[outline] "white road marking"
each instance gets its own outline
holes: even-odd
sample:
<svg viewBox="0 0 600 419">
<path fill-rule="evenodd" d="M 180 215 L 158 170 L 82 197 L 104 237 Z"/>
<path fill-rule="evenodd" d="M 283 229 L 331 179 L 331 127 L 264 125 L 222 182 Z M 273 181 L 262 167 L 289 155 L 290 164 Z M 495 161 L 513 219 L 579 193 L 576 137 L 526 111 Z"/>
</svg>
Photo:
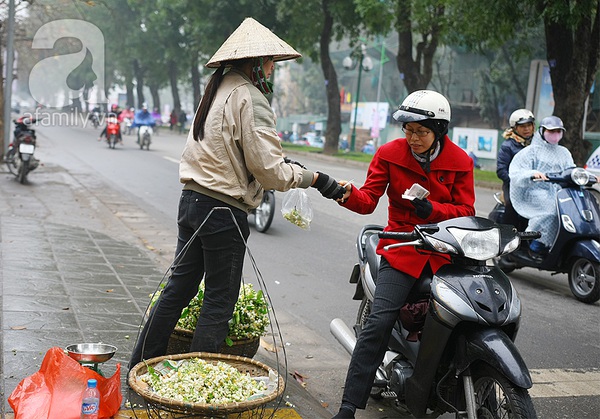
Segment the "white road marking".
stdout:
<svg viewBox="0 0 600 419">
<path fill-rule="evenodd" d="M 590 396 L 600 396 L 600 369 L 596 368 L 590 369 L 532 369 L 530 372 L 534 385 L 529 391 L 530 396 L 536 398 L 546 397 L 550 398 L 563 397 Z"/>
<path fill-rule="evenodd" d="M 179 164 L 180 162 L 180 160 L 179 159 L 175 159 L 168 156 L 163 156 L 163 158 L 174 163 Z"/>
</svg>

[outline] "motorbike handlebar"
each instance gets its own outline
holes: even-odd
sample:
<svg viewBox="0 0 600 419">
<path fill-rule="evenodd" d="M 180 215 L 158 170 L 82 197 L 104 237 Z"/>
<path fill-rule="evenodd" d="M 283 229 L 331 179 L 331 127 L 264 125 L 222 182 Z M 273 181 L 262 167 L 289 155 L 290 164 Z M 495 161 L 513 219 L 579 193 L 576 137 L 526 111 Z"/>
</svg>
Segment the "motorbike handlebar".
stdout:
<svg viewBox="0 0 600 419">
<path fill-rule="evenodd" d="M 541 237 L 541 232 L 537 231 L 526 231 L 524 232 L 519 232 L 518 234 L 521 239 L 526 240 L 533 240 Z"/>
<path fill-rule="evenodd" d="M 414 232 L 395 232 L 385 231 L 387 232 L 382 232 L 378 233 L 379 237 L 382 238 L 393 239 L 397 240 L 402 241 L 414 240 L 418 238 L 417 234 Z"/>
</svg>

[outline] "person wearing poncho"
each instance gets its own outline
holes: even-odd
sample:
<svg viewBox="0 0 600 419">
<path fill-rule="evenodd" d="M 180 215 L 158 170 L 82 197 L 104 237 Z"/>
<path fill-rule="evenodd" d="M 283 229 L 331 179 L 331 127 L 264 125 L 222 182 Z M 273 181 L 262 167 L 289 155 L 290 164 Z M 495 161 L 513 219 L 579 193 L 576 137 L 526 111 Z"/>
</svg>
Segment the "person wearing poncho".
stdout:
<svg viewBox="0 0 600 419">
<path fill-rule="evenodd" d="M 545 182 L 536 182 L 531 178 L 543 180 L 547 179 L 546 174 L 559 172 L 575 166 L 571 153 L 567 148 L 558 144 L 565 132 L 562 120 L 554 115 L 543 119 L 539 128 L 532 139 L 531 145 L 516 154 L 509 167 L 509 173 L 511 186 L 510 197 L 516 211 L 522 216 L 529 219 L 526 231 L 538 231 L 542 234 L 540 238 L 531 242 L 530 247 L 530 256 L 537 260 L 541 260 L 543 256 L 549 249 L 555 240 L 558 230 L 557 208 L 555 202 L 555 196 L 560 187 L 556 184 Z"/>
</svg>

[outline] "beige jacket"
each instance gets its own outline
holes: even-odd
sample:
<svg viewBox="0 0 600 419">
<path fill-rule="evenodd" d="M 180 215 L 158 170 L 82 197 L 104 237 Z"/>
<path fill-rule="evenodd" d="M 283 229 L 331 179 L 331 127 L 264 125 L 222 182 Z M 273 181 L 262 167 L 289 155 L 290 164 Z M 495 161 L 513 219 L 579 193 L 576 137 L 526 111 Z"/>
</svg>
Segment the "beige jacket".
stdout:
<svg viewBox="0 0 600 419">
<path fill-rule="evenodd" d="M 185 184 L 184 189 L 191 190 L 207 195 L 246 211 L 256 208 L 260 204 L 264 189 L 286 191 L 292 188 L 308 188 L 312 182 L 314 173 L 303 169 L 297 165 L 285 163 L 279 138 L 276 131 L 275 116 L 265 96 L 253 85 L 246 75 L 234 68 L 225 74 L 211 106 L 205 126 L 205 135 L 203 141 L 194 141 L 191 128 L 181 158 L 179 171 L 180 181 Z"/>
</svg>

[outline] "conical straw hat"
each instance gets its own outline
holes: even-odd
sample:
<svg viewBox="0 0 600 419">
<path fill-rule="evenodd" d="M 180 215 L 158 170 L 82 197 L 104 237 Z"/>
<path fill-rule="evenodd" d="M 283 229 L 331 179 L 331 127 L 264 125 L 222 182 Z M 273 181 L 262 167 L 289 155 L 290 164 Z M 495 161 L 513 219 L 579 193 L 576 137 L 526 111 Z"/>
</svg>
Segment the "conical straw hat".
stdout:
<svg viewBox="0 0 600 419">
<path fill-rule="evenodd" d="M 217 68 L 224 62 L 254 57 L 272 56 L 275 61 L 280 61 L 294 59 L 302 56 L 289 45 L 264 26 L 252 18 L 246 18 L 234 32 L 227 39 L 207 63 L 206 67 L 213 68 Z"/>
</svg>

